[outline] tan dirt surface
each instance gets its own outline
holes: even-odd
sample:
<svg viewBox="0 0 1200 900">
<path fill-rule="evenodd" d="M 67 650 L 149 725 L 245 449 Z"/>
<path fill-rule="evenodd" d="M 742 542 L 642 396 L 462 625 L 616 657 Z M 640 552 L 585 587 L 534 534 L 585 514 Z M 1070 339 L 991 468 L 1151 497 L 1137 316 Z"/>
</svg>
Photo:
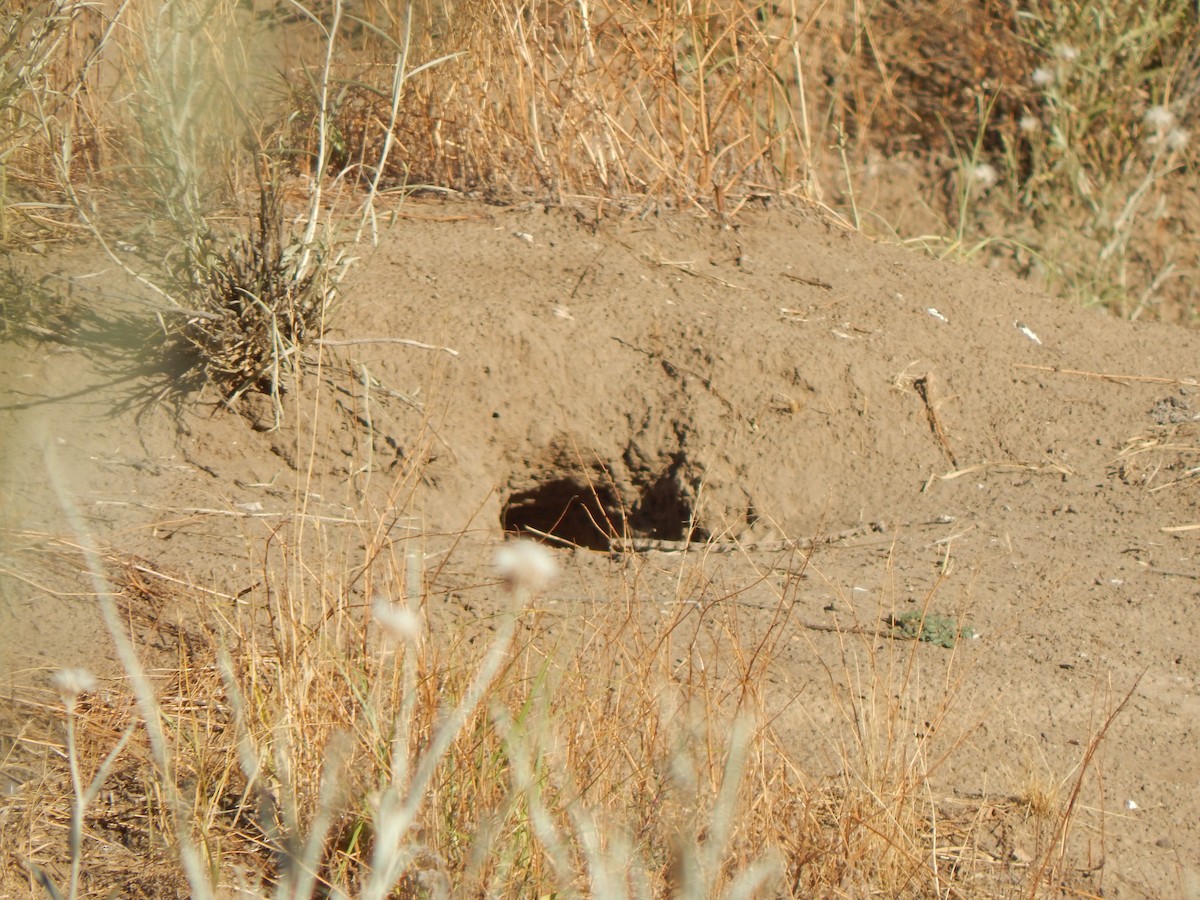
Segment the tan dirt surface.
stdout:
<svg viewBox="0 0 1200 900">
<path fill-rule="evenodd" d="M 1016 282 L 870 242 L 804 213 L 747 210 L 732 228 L 685 216 L 601 221 L 559 210 L 409 202 L 352 274 L 319 361 L 286 396 L 280 429 L 265 397 L 246 397 L 231 411 L 211 391 L 181 392 L 153 350 L 154 323 L 110 264 L 79 252 L 31 262 L 63 309 L 13 333 L 0 354 L 0 528 L 0 677 L 8 687 L 5 731 L 41 713 L 19 698 L 61 665 L 113 673 L 109 642 L 70 546 L 88 533 L 111 553 L 212 593 L 212 614 L 253 599 L 271 529 L 300 512 L 312 521 L 310 556 L 351 551 L 367 512 L 402 541 L 422 534 L 431 622 L 472 619 L 497 601 L 490 559 L 506 528 L 555 532 L 563 574 L 542 601 L 564 635 L 619 591 L 635 590 L 650 618 L 679 603 L 695 604 L 690 651 L 679 658 L 681 678 L 741 664 L 723 654 L 733 620 L 749 645 L 786 611 L 786 636 L 764 677 L 764 708 L 814 776 L 837 769 L 842 715 L 827 686 L 849 661 L 912 646 L 885 637 L 891 618 L 917 609 L 960 619 L 976 633 L 951 649 L 921 643 L 905 703 L 930 730 L 932 781 L 947 800 L 975 807 L 1017 795 L 1034 776 L 1070 785 L 1094 735 L 1132 689 L 1088 768 L 1076 838 L 1081 884 L 1107 897 L 1186 896 L 1200 883 L 1200 668 L 1195 611 L 1200 591 L 1200 333 L 1074 309 Z M 995 832 L 990 854 L 1019 873 L 1037 835 Z M 66 515 L 55 482 L 78 510 L 78 527 Z M 364 599 L 380 586 L 350 585 Z M 24 777 L 9 767 L 10 790 Z"/>
</svg>

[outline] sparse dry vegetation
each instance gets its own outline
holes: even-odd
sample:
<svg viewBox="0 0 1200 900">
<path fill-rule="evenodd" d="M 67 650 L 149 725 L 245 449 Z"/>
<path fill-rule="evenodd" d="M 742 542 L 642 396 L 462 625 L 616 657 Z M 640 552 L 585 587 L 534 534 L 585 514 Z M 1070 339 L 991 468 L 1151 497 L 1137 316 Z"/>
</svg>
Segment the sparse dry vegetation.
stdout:
<svg viewBox="0 0 1200 900">
<path fill-rule="evenodd" d="M 3 91 L 6 235 L 21 242 L 62 235 L 83 219 L 93 231 L 144 251 L 139 270 L 157 283 L 180 262 L 163 241 L 237 241 L 228 213 L 252 223 L 240 232 L 252 239 L 264 169 L 295 176 L 283 193 L 303 203 L 288 210 L 304 249 L 329 211 L 329 194 L 366 224 L 379 193 L 433 191 L 562 203 L 601 214 L 607 209 L 678 209 L 730 215 L 752 201 L 815 202 L 870 231 L 917 242 L 936 252 L 998 260 L 1068 296 L 1130 314 L 1189 318 L 1191 250 L 1162 237 L 1190 227 L 1197 151 L 1190 130 L 1200 69 L 1196 7 L 1185 0 L 1012 3 L 750 3 L 734 0 L 689 4 L 419 2 L 400 10 L 371 0 L 314 7 L 212 3 L 125 4 L 113 9 L 65 2 L 26 5 L 6 18 L 6 74 Z M 915 166 L 922 211 L 913 218 L 910 198 L 876 190 L 901 161 Z"/>
<path fill-rule="evenodd" d="M 320 337 L 355 248 L 371 239 L 389 200 L 417 191 L 563 204 L 593 214 L 682 210 L 733 220 L 748 203 L 817 203 L 849 223 L 960 256 L 998 259 L 1065 295 L 1130 316 L 1194 317 L 1196 248 L 1163 238 L 1196 225 L 1196 142 L 1188 130 L 1200 100 L 1200 24 L 1192 1 L 779 3 L 463 2 L 277 4 L 182 0 L 113 4 L 42 0 L 0 9 L 0 243 L 30 249 L 90 238 L 157 292 L 164 345 L 187 347 L 198 373 L 230 400 L 255 389 L 271 396 L 278 426 L 295 373 Z M 1085 866 L 1072 839 L 1105 718 L 1071 774 L 1040 775 L 969 807 L 938 795 L 935 772 L 968 742 L 979 712 L 959 707 L 958 620 L 950 620 L 938 690 L 917 689 L 918 656 L 933 649 L 848 627 L 818 705 L 831 723 L 825 748 L 796 747 L 759 691 L 792 613 L 789 584 L 767 632 L 747 633 L 735 603 L 693 593 L 683 561 L 678 597 L 638 597 L 636 574 L 567 615 L 516 589 L 479 623 L 434 630 L 423 536 L 396 543 L 378 520 L 314 564 L 300 498 L 295 519 L 245 555 L 263 562 L 257 589 L 218 601 L 112 553 L 95 577 L 141 642 L 163 635 L 165 604 L 190 610 L 169 636 L 179 655 L 152 671 L 153 699 L 118 680 L 71 699 L 64 711 L 51 694 L 29 701 L 38 719 L 15 745 L 54 747 L 36 787 L 13 798 L 0 826 L 4 890 L 96 897 L 123 883 L 132 895 L 425 896 L 1059 896 Z M 880 162 L 915 160 L 938 231 L 909 232 L 863 204 Z M 1006 824 L 1035 820 L 1036 846 L 1015 854 Z M 41 545 L 74 560 L 82 534 Z M 396 482 L 400 494 L 421 476 L 416 456 Z M 924 611 L 904 624 L 915 638 L 931 623 Z M 377 595 L 402 619 L 371 616 Z M 719 640 L 722 668 L 703 662 Z"/>
<path fill-rule="evenodd" d="M 974 806 L 935 793 L 939 767 L 965 744 L 987 711 L 963 709 L 957 693 L 968 673 L 948 652 L 938 690 L 920 689 L 917 641 L 887 641 L 848 627 L 820 695 L 807 698 L 805 716 L 828 721 L 824 747 L 797 745 L 760 685 L 777 673 L 776 652 L 791 628 L 803 557 L 766 630 L 751 630 L 733 598 L 692 596 L 700 585 L 682 560 L 680 597 L 642 597 L 619 584 L 581 609 L 544 607 L 518 580 L 494 611 L 472 626 L 437 623 L 419 542 L 367 547 L 363 560 L 337 559 L 335 568 L 298 575 L 299 524 L 274 544 L 260 583 L 274 586 L 221 605 L 221 615 L 180 616 L 205 627 L 167 626 L 168 612 L 214 601 L 133 560 L 106 557 L 122 616 L 142 645 L 160 644 L 165 628 L 179 658 L 154 670 L 154 717 L 173 748 L 164 766 L 138 726 L 145 707 L 120 681 L 68 698 L 78 771 L 105 784 L 102 801 L 91 796 L 80 853 L 80 896 L 102 895 L 118 882 L 143 895 L 219 896 L 224 889 L 298 896 L 712 896 L 887 896 L 1052 894 L 1083 876 L 1071 839 L 1103 725 L 1066 783 L 1050 788 L 1036 778 Z M 50 765 L 36 792 L 24 792 L 9 812 L 3 847 L 10 867 L 22 859 L 34 867 L 27 878 L 61 882 L 71 836 L 72 787 L 66 769 Z M 374 583 L 391 585 L 369 610 L 344 575 L 366 562 Z M 1026 857 L 1013 856 L 1012 835 L 1028 817 L 1036 823 Z M 78 551 L 67 544 L 37 544 L 37 551 L 68 559 Z M 202 863 L 189 873 L 176 862 L 184 848 Z M 187 809 L 185 832 L 178 831 L 172 802 Z M 19 870 L 9 868 L 6 883 L 14 891 Z"/>
</svg>

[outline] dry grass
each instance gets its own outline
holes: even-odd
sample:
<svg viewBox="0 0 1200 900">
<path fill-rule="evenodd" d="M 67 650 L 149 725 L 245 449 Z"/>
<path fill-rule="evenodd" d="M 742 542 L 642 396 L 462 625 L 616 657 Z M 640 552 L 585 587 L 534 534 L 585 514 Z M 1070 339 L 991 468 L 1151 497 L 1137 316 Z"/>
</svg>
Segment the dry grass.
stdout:
<svg viewBox="0 0 1200 900">
<path fill-rule="evenodd" d="M 443 186 L 515 198 L 530 193 L 559 202 L 596 205 L 607 201 L 711 206 L 728 213 L 755 193 L 808 197 L 814 137 L 806 116 L 806 75 L 797 50 L 813 23 L 809 15 L 793 5 L 772 9 L 730 0 L 698 6 L 552 3 L 529 6 L 508 2 L 418 4 L 411 23 L 388 21 L 384 4 L 367 4 L 367 16 L 389 30 L 411 31 L 410 51 L 417 60 L 459 52 L 434 78 L 414 80 L 404 95 L 396 135 L 401 163 L 390 175 L 394 184 Z M 387 118 L 371 112 L 370 93 L 364 89 L 356 94 L 364 111 L 347 134 L 350 146 L 369 146 L 381 140 L 379 124 Z"/>
<path fill-rule="evenodd" d="M 656 4 L 424 0 L 401 12 L 375 0 L 304 7 L 133 1 L 116 8 L 47 0 L 9 18 L 11 34 L 37 33 L 44 48 L 33 67 L 14 57 L 0 92 L 0 149 L 11 188 L 4 196 L 6 234 L 23 242 L 65 236 L 84 218 L 94 232 L 139 248 L 146 277 L 179 269 L 162 242 L 238 241 L 229 218 L 254 219 L 264 172 L 297 176 L 280 189 L 305 201 L 295 212 L 302 246 L 312 242 L 311 223 L 338 205 L 359 237 L 375 228 L 379 195 L 424 190 L 568 204 L 591 211 L 671 208 L 732 215 L 755 199 L 824 204 L 850 221 L 961 258 L 998 259 L 1062 293 L 1130 315 L 1182 316 L 1193 297 L 1184 276 L 1197 261 L 1166 234 L 1187 228 L 1194 214 L 1196 142 L 1186 140 L 1195 111 L 1200 23 L 1189 0 L 1054 2 L 1022 12 L 1004 0 L 918 2 L 754 4 L 741 0 Z M 872 209 L 860 206 L 889 164 L 913 160 L 912 189 L 928 213 L 915 233 L 886 196 Z M 1156 108 L 1171 113 L 1174 123 L 1146 115 Z"/>
</svg>

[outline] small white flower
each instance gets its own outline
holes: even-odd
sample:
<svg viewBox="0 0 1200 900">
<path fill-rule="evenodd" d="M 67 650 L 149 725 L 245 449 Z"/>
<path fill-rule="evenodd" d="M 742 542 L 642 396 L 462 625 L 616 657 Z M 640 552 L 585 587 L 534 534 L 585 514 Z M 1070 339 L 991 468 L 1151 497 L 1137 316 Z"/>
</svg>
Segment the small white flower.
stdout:
<svg viewBox="0 0 1200 900">
<path fill-rule="evenodd" d="M 406 604 L 390 602 L 382 598 L 377 598 L 372 605 L 373 616 L 379 624 L 391 637 L 399 642 L 415 643 L 419 638 L 421 629 L 419 616 Z"/>
<path fill-rule="evenodd" d="M 495 564 L 499 574 L 511 591 L 534 593 L 547 585 L 557 573 L 557 564 L 552 553 L 542 544 L 526 539 L 521 539 L 507 544 L 496 553 Z"/>
<path fill-rule="evenodd" d="M 971 172 L 971 178 L 985 190 L 987 190 L 995 186 L 999 180 L 999 175 L 995 167 L 987 163 L 982 163 L 975 166 Z"/>
<path fill-rule="evenodd" d="M 76 699 L 80 694 L 96 690 L 97 682 L 95 676 L 85 669 L 77 668 L 75 669 L 61 669 L 52 676 L 52 682 L 63 700 L 68 706 L 73 706 Z"/>
<path fill-rule="evenodd" d="M 1187 129 L 1181 128 L 1173 128 L 1166 134 L 1166 145 L 1169 150 L 1174 151 L 1179 151 L 1185 149 L 1190 139 L 1190 133 Z"/>
<path fill-rule="evenodd" d="M 1056 56 L 1061 60 L 1068 63 L 1076 61 L 1080 55 L 1078 49 L 1072 46 L 1065 44 L 1061 44 L 1056 47 Z"/>
<path fill-rule="evenodd" d="M 1036 87 L 1043 88 L 1047 88 L 1054 84 L 1055 80 L 1055 75 L 1053 71 L 1045 67 L 1038 67 L 1031 73 L 1031 80 Z"/>
<path fill-rule="evenodd" d="M 1019 129 L 1026 134 L 1034 134 L 1040 131 L 1042 126 L 1040 119 L 1032 115 L 1026 115 L 1021 118 L 1019 122 Z"/>
<path fill-rule="evenodd" d="M 1143 117 L 1143 122 L 1146 127 L 1161 135 L 1169 131 L 1176 123 L 1176 117 L 1167 107 L 1160 105 L 1149 107 Z"/>
</svg>

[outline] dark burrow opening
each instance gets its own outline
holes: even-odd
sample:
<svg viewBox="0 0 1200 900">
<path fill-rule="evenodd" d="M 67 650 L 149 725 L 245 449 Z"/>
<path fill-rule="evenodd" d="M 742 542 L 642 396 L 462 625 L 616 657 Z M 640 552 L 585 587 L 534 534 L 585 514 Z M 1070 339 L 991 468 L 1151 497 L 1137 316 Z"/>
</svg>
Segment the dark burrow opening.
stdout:
<svg viewBox="0 0 1200 900">
<path fill-rule="evenodd" d="M 607 551 L 624 536 L 676 541 L 686 539 L 703 540 L 708 534 L 691 523 L 692 505 L 682 489 L 675 467 L 644 487 L 641 496 L 635 497 L 628 516 L 615 487 L 599 480 L 604 474 L 590 480 L 581 474 L 564 474 L 511 493 L 501 510 L 501 527 L 508 533 L 521 534 L 541 540 L 548 534 L 559 543 L 565 543 L 592 550 Z"/>
<path fill-rule="evenodd" d="M 503 508 L 501 525 L 506 532 L 523 534 L 539 539 L 544 535 L 550 535 L 562 541 L 592 550 L 609 550 L 615 537 L 622 533 L 624 518 L 619 501 L 611 487 L 601 484 L 590 484 L 580 476 L 568 476 L 537 484 L 511 494 Z"/>
<path fill-rule="evenodd" d="M 708 539 L 708 532 L 693 522 L 693 504 L 684 483 L 684 460 L 681 456 L 665 471 L 641 488 L 641 494 L 633 507 L 629 522 L 630 530 L 635 536 L 670 541 L 703 541 Z"/>
</svg>

